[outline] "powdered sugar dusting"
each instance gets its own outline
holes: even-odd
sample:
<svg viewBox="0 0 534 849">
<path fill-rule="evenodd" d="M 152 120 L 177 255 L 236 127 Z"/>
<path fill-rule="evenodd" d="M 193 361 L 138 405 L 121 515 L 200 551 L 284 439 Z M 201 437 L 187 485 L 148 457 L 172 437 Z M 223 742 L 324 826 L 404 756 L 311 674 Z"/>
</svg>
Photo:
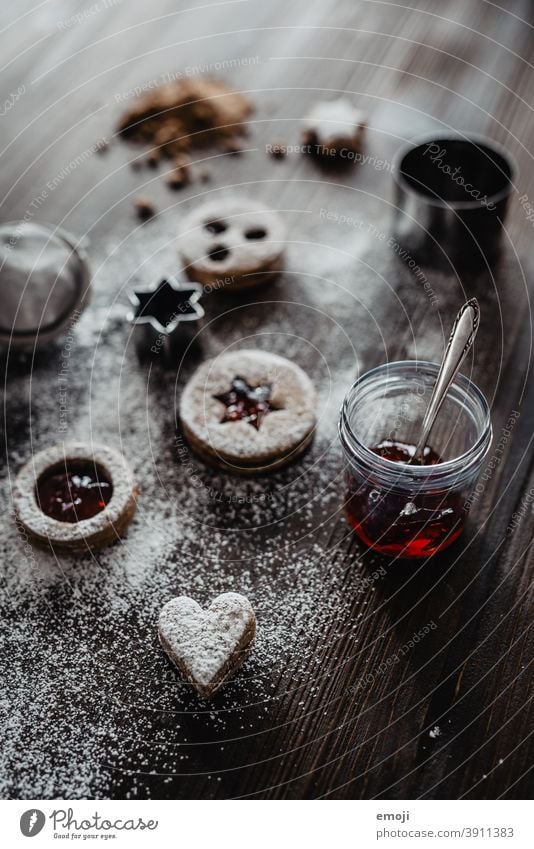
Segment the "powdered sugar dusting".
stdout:
<svg viewBox="0 0 534 849">
<path fill-rule="evenodd" d="M 185 674 L 186 678 L 196 685 L 202 694 L 208 695 L 221 684 L 228 672 L 238 667 L 245 658 L 245 650 L 253 639 L 255 631 L 255 615 L 248 599 L 237 593 L 224 593 L 212 602 L 205 612 L 193 599 L 183 596 L 170 600 L 163 608 L 158 619 L 158 628 L 161 642 L 171 658 Z"/>
<path fill-rule="evenodd" d="M 7 469 L 0 486 L 5 505 L 10 505 L 14 476 L 32 454 L 64 439 L 105 444 L 118 450 L 132 468 L 141 490 L 138 509 L 123 540 L 97 553 L 58 557 L 35 548 L 18 531 L 9 508 L 0 515 L 0 551 L 3 583 L 1 644 L 6 698 L 0 705 L 6 740 L 0 753 L 0 791 L 4 797 L 40 798 L 146 797 L 156 793 L 175 798 L 187 792 L 190 773 L 222 778 L 218 794 L 235 794 L 226 762 L 249 763 L 263 739 L 299 716 L 304 695 L 309 709 L 331 684 L 322 662 L 326 653 L 334 669 L 340 639 L 359 640 L 365 599 L 359 550 L 350 535 L 342 513 L 341 453 L 336 436 L 340 401 L 358 371 L 352 339 L 361 338 L 359 353 L 377 355 L 380 339 L 371 335 L 366 317 L 346 306 L 354 287 L 352 266 L 339 267 L 333 284 L 331 260 L 310 248 L 308 277 L 300 260 L 298 273 L 227 307 L 227 301 L 206 299 L 208 322 L 200 337 L 201 357 L 207 359 L 230 347 L 251 347 L 276 352 L 302 366 L 318 391 L 317 435 L 308 453 L 275 474 L 244 479 L 211 470 L 193 454 L 176 428 L 179 397 L 201 358 L 191 353 L 175 372 L 138 362 L 121 311 L 127 312 L 127 290 L 139 282 L 151 281 L 175 268 L 176 215 L 160 216 L 144 237 L 118 219 L 110 237 L 94 240 L 92 304 L 73 331 L 65 388 L 67 433 L 61 432 L 57 392 L 63 342 L 32 360 L 29 356 L 10 363 L 7 399 Z M 173 667 L 158 642 L 156 627 L 161 607 L 174 596 L 191 595 L 203 608 L 225 591 L 246 595 L 256 611 L 259 626 L 253 650 L 243 666 L 207 706 Z M 358 282 L 358 297 L 376 298 L 381 307 L 387 294 L 365 279 Z M 341 284 L 346 297 L 333 297 Z"/>
</svg>

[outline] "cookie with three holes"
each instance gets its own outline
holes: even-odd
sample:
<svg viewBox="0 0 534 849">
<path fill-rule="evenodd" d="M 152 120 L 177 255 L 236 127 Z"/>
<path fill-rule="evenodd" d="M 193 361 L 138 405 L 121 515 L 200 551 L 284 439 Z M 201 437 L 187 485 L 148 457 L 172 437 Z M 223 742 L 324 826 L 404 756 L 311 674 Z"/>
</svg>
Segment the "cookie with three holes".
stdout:
<svg viewBox="0 0 534 849">
<path fill-rule="evenodd" d="M 203 284 L 211 289 L 232 290 L 249 288 L 273 280 L 284 267 L 285 255 L 285 245 L 283 223 L 278 213 L 259 203 L 249 199 L 231 198 L 210 201 L 196 208 L 184 221 L 179 236 L 178 245 L 185 272 L 190 279 Z"/>
<path fill-rule="evenodd" d="M 311 380 L 299 366 L 280 356 L 260 350 L 248 349 L 226 352 L 202 364 L 185 387 L 180 402 L 180 416 L 183 434 L 193 450 L 208 463 L 228 472 L 249 475 L 273 471 L 299 457 L 312 441 L 316 423 L 316 394 Z"/>
</svg>

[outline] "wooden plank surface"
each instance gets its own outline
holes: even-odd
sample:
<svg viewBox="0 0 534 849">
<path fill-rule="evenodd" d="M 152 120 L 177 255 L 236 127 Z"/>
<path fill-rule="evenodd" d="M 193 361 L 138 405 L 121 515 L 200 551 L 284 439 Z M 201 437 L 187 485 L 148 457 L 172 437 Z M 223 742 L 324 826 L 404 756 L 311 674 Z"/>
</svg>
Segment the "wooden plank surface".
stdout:
<svg viewBox="0 0 534 849">
<path fill-rule="evenodd" d="M 72 334 L 68 387 L 69 435 L 118 445 L 134 465 L 143 490 L 138 516 L 122 545 L 74 560 L 26 550 L 9 514 L 12 478 L 28 455 L 60 439 L 56 380 L 65 342 L 33 358 L 9 359 L 5 369 L 5 462 L 2 489 L 3 661 L 5 668 L 3 795 L 12 797 L 525 798 L 532 790 L 532 577 L 534 384 L 531 377 L 530 248 L 533 230 L 518 197 L 534 198 L 532 143 L 533 20 L 530 3 L 448 2 L 296 2 L 140 3 L 102 2 L 94 8 L 80 2 L 19 2 L 2 11 L 2 99 L 10 103 L 0 121 L 2 222 L 34 213 L 88 240 L 93 280 L 93 300 Z M 212 472 L 191 455 L 185 463 L 177 456 L 176 401 L 199 359 L 188 359 L 177 372 L 137 362 L 124 318 L 129 289 L 180 269 L 173 239 L 182 216 L 204 197 L 223 197 L 230 190 L 257 196 L 282 212 L 288 239 L 289 267 L 277 283 L 248 295 L 207 297 L 201 356 L 246 344 L 277 351 L 306 367 L 320 391 L 320 426 L 313 448 L 299 463 L 271 477 L 246 482 Z M 487 462 L 486 481 L 463 538 L 448 552 L 422 565 L 391 564 L 364 550 L 346 527 L 336 423 L 339 405 L 354 376 L 388 359 L 439 357 L 453 315 L 466 293 L 479 297 L 484 321 L 469 368 L 491 403 L 495 441 Z M 401 142 L 423 132 L 450 128 L 485 133 L 506 146 L 519 164 L 519 178 L 508 213 L 505 254 L 495 274 L 453 276 L 426 271 L 438 302 L 434 306 L 395 251 L 386 248 L 380 234 L 389 233 L 392 195 L 390 160 Z M 247 151 L 240 156 L 210 154 L 211 181 L 171 194 L 158 171 L 131 171 L 128 149 L 112 137 L 131 88 L 195 67 L 222 77 L 255 100 Z M 259 644 L 238 678 L 206 708 L 178 678 L 156 645 L 157 610 L 172 596 L 185 591 L 203 603 L 227 589 L 246 591 L 259 612 Z M 367 152 L 385 165 L 360 164 L 340 173 L 325 172 L 300 154 L 275 163 L 264 151 L 270 141 L 298 143 L 303 117 L 316 99 L 346 91 L 370 116 Z M 153 221 L 139 226 L 130 201 L 139 192 L 152 198 L 160 211 Z M 113 140 L 107 155 L 87 157 L 64 177 L 64 169 L 102 136 Z M 325 210 L 374 225 L 371 231 L 325 220 Z M 505 447 L 501 462 L 490 464 L 500 439 Z"/>
</svg>

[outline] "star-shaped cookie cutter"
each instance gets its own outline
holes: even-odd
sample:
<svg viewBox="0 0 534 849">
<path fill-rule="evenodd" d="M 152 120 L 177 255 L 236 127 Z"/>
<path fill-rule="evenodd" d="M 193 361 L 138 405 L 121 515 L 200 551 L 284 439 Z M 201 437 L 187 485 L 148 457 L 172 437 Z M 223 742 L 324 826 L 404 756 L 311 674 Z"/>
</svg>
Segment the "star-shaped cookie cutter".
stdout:
<svg viewBox="0 0 534 849">
<path fill-rule="evenodd" d="M 202 288 L 199 284 L 191 283 L 184 285 L 172 278 L 164 278 L 156 286 L 149 289 L 135 290 L 128 295 L 132 308 L 128 313 L 127 317 L 132 326 L 138 351 L 143 356 L 160 356 L 166 364 L 171 363 L 192 343 L 197 334 L 200 320 L 204 317 L 204 310 L 199 301 L 202 294 Z"/>
</svg>

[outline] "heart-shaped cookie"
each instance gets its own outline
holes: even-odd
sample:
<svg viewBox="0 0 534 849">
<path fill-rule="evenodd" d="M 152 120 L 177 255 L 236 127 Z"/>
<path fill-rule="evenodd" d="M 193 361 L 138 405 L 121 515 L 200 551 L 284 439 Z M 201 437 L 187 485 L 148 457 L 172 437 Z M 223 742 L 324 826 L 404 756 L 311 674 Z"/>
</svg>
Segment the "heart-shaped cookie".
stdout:
<svg viewBox="0 0 534 849">
<path fill-rule="evenodd" d="M 248 599 L 240 594 L 229 592 L 218 596 L 205 611 L 197 602 L 186 596 L 175 597 L 162 608 L 158 622 L 158 631 L 160 642 L 171 660 L 203 697 L 210 698 L 244 661 L 255 635 L 256 619 L 254 611 Z"/>
</svg>

